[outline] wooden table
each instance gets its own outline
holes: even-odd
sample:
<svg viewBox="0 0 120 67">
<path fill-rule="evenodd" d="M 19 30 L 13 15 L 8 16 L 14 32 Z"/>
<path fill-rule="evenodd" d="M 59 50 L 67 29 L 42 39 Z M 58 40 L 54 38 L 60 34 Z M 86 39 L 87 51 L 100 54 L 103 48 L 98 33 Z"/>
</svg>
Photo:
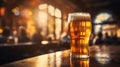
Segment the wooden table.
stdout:
<svg viewBox="0 0 120 67">
<path fill-rule="evenodd" d="M 25 59 L 17 61 L 2 65 L 0 65 L 0 67 L 120 67 L 120 46 L 92 46 L 91 48 L 90 46 L 90 51 L 91 55 L 89 59 L 74 59 L 70 57 L 70 50 L 64 50 L 51 53 L 41 55 Z"/>
</svg>

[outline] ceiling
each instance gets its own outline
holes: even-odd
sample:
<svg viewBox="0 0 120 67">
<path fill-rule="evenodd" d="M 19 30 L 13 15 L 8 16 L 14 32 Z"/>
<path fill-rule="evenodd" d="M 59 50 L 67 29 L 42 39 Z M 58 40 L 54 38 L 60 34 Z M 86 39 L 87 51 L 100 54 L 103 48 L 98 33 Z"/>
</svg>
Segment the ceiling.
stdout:
<svg viewBox="0 0 120 67">
<path fill-rule="evenodd" d="M 120 0 L 69 0 L 71 1 L 77 5 L 79 7 L 83 5 L 84 7 L 89 8 L 94 8 L 99 7 L 103 8 L 108 7 L 106 8 L 111 8 L 111 6 L 115 6 L 119 7 L 120 6 Z M 119 6 L 117 6 L 118 4 Z"/>
<path fill-rule="evenodd" d="M 5 4 L 4 5 L 8 6 L 6 5 L 8 5 L 9 8 L 10 6 L 13 7 L 16 5 L 20 5 L 21 4 L 26 6 L 30 5 L 34 6 L 38 4 L 42 1 L 43 2 L 49 3 L 57 7 L 59 7 L 59 8 L 69 12 L 70 11 L 85 11 L 93 13 L 93 14 L 100 11 L 109 11 L 113 13 L 118 16 L 119 19 L 120 15 L 120 0 L 0 0 L 0 6 L 3 6 L 3 4 L 3 3 L 7 3 Z"/>
<path fill-rule="evenodd" d="M 69 0 L 78 6 L 78 7 L 77 11 L 87 11 L 94 12 L 105 11 L 109 11 L 120 17 L 120 0 Z M 80 8 L 82 9 L 79 9 Z"/>
</svg>

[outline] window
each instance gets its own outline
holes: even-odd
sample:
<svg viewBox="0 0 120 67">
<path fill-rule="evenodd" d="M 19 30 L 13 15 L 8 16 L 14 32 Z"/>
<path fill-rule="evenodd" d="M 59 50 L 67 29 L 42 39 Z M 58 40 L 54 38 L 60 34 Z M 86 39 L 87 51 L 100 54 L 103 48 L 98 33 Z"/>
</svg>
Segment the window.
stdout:
<svg viewBox="0 0 120 67">
<path fill-rule="evenodd" d="M 62 17 L 62 13 L 60 9 L 54 7 L 54 6 L 46 4 L 40 4 L 39 7 L 39 12 L 37 18 L 37 26 L 42 29 L 42 33 L 45 38 L 46 36 L 53 39 L 59 39 L 60 37 L 62 27 L 61 29 L 62 20 L 61 17 Z"/>
</svg>

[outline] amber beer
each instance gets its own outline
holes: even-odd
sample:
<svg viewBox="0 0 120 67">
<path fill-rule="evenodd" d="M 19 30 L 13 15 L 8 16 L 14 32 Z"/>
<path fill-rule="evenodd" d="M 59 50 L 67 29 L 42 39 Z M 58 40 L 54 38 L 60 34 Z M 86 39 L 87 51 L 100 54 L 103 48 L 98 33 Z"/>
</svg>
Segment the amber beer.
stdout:
<svg viewBox="0 0 120 67">
<path fill-rule="evenodd" d="M 81 58 L 88 58 L 89 56 L 89 39 L 91 32 L 92 24 L 91 23 L 90 14 L 88 13 L 70 13 L 68 17 L 69 27 L 68 25 L 69 28 L 68 29 L 70 37 L 71 45 L 71 55 L 72 57 Z"/>
</svg>

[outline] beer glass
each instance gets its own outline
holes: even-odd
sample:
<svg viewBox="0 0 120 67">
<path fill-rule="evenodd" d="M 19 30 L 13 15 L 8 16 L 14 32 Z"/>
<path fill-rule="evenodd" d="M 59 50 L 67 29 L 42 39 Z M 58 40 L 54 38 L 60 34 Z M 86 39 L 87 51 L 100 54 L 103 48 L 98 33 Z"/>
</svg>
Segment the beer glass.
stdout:
<svg viewBox="0 0 120 67">
<path fill-rule="evenodd" d="M 91 33 L 92 25 L 91 21 L 91 17 L 89 13 L 80 12 L 78 13 L 70 13 L 68 16 L 68 23 L 69 21 L 68 26 L 68 30 L 70 38 L 71 48 L 71 56 L 77 58 L 88 58 L 89 56 L 89 38 Z"/>
</svg>

